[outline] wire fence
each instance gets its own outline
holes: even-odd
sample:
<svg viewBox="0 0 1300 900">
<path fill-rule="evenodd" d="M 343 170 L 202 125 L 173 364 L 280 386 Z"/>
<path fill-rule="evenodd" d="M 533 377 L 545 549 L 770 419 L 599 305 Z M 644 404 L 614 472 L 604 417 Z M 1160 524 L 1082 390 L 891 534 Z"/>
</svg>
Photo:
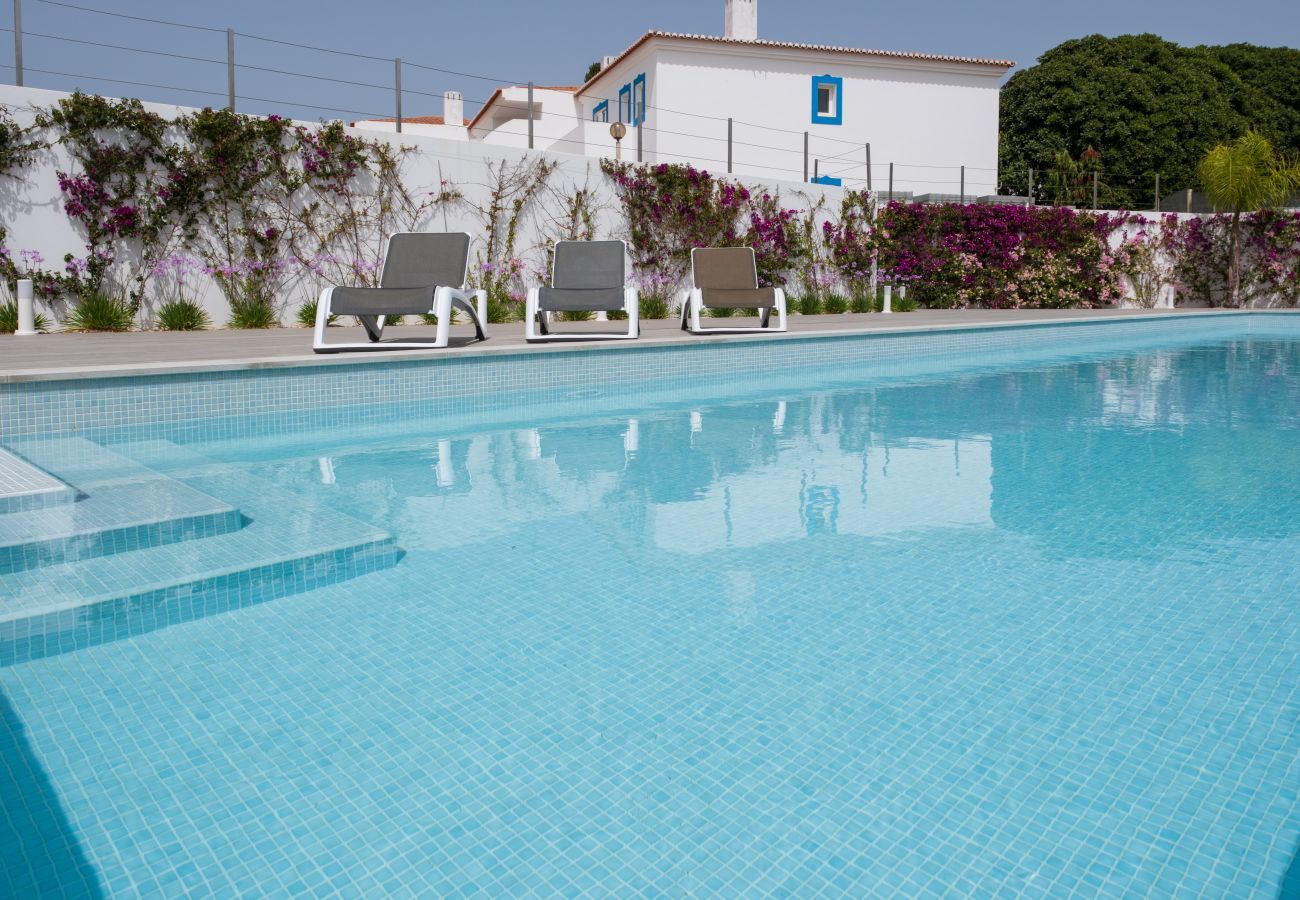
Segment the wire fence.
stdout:
<svg viewBox="0 0 1300 900">
<path fill-rule="evenodd" d="M 363 120 L 389 119 L 400 134 L 412 117 L 403 115 L 404 98 L 443 98 L 445 93 L 411 86 L 411 76 L 426 82 L 430 72 L 445 81 L 463 79 L 528 90 L 527 115 L 497 126 L 492 133 L 533 149 L 539 143 L 563 152 L 589 154 L 592 145 L 579 126 L 592 123 L 584 115 L 546 109 L 544 118 L 535 115 L 534 91 L 547 90 L 522 79 L 459 71 L 419 61 L 297 42 L 228 28 L 141 16 L 60 0 L 26 0 L 27 4 L 58 10 L 60 28 L 110 19 L 162 28 L 165 34 L 192 33 L 202 46 L 217 44 L 208 51 L 182 52 L 169 37 L 164 49 L 23 28 L 23 0 L 14 0 L 13 28 L 0 28 L 14 37 L 13 63 L 0 67 L 13 73 L 14 84 L 26 85 L 29 73 L 72 81 L 77 88 L 87 81 L 203 98 L 202 103 L 247 112 L 249 103 L 282 114 L 289 109 Z M 656 115 L 652 126 L 644 113 L 628 134 L 628 159 L 705 164 L 784 180 L 821 183 L 874 191 L 884 198 L 961 202 L 993 197 L 999 202 L 1061 202 L 1059 191 L 1052 195 L 1047 174 L 1028 170 L 1021 178 L 990 167 L 904 163 L 872 160 L 871 143 L 640 102 L 638 108 Z M 1135 196 L 1150 197 L 1153 210 L 1161 207 L 1159 173 L 1105 173 L 1066 199 L 1101 209 L 1107 204 L 1133 206 Z M 173 60 L 193 68 L 184 85 L 126 77 L 119 69 L 127 60 Z M 301 70 L 283 62 L 291 50 L 306 68 L 319 67 L 322 56 L 354 60 L 354 67 L 373 72 L 380 63 L 389 71 L 378 77 Z M 69 48 L 105 53 L 114 75 L 69 70 L 45 59 L 65 60 Z M 277 85 L 270 97 L 241 92 L 246 76 L 254 74 Z M 288 84 L 315 88 L 310 98 L 278 96 Z M 246 52 L 256 59 L 258 50 L 275 52 L 277 66 L 244 60 Z M 481 108 L 492 100 L 491 91 L 487 96 L 462 96 L 463 103 Z M 587 94 L 594 103 L 606 102 L 618 109 L 619 98 Z M 319 102 L 320 86 L 330 87 L 329 100 Z M 31 49 L 40 66 L 27 65 L 26 54 Z M 552 133 L 556 123 L 568 127 L 562 134 Z M 1011 196 L 998 196 L 999 180 Z"/>
</svg>

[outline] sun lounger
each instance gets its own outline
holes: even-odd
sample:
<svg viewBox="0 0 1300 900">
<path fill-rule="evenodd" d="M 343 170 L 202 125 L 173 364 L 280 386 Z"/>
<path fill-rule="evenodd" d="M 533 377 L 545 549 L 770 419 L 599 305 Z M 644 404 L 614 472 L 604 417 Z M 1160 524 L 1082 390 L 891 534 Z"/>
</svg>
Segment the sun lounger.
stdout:
<svg viewBox="0 0 1300 900">
<path fill-rule="evenodd" d="M 779 287 L 759 287 L 754 249 L 748 247 L 733 248 L 697 248 L 692 251 L 692 285 L 682 305 L 681 318 L 682 328 L 696 334 L 783 332 L 787 330 L 787 312 L 784 291 Z M 707 308 L 758 309 L 760 317 L 759 326 L 726 327 L 701 325 L 702 312 Z M 775 310 L 777 317 L 776 327 L 770 325 L 771 313 Z"/>
<path fill-rule="evenodd" d="M 626 244 L 620 240 L 605 241 L 560 241 L 555 244 L 554 250 L 551 285 L 531 289 L 526 298 L 525 332 L 527 341 L 633 339 L 639 337 L 639 309 L 637 288 L 626 286 Z M 627 315 L 627 332 L 553 331 L 548 321 L 551 312 L 610 312 L 625 311 Z"/>
</svg>

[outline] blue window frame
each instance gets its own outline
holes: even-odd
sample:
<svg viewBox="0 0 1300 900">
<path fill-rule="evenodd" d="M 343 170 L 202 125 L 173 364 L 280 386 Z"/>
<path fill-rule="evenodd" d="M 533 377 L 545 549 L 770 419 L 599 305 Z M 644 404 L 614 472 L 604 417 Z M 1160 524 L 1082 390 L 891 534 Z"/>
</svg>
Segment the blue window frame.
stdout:
<svg viewBox="0 0 1300 900">
<path fill-rule="evenodd" d="M 843 78 L 828 75 L 821 75 L 812 77 L 812 98 L 811 120 L 813 124 L 841 125 L 843 104 Z"/>
<path fill-rule="evenodd" d="M 632 84 L 632 125 L 642 124 L 646 118 L 646 77 L 643 72 L 635 78 Z"/>
<path fill-rule="evenodd" d="M 625 123 L 631 123 L 631 105 L 632 92 L 630 84 L 626 84 L 619 90 L 618 99 L 618 121 Z"/>
<path fill-rule="evenodd" d="M 592 120 L 596 122 L 603 122 L 607 123 L 609 120 L 609 100 L 604 100 L 593 108 L 592 115 Z"/>
</svg>

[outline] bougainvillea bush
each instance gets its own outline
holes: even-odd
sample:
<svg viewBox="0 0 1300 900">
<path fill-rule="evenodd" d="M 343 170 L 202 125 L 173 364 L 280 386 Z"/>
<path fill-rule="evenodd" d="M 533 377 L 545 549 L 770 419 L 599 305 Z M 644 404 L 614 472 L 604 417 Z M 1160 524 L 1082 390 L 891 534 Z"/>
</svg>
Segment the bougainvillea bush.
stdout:
<svg viewBox="0 0 1300 900">
<path fill-rule="evenodd" d="M 1242 267 L 1239 290 L 1241 305 L 1274 304 L 1295 306 L 1300 299 L 1300 213 L 1265 210 L 1241 217 Z M 1228 299 L 1229 233 L 1231 216 L 1225 214 L 1181 220 L 1169 215 L 1164 222 L 1162 243 L 1173 262 L 1172 274 L 1181 298 L 1192 302 L 1221 307 Z"/>
<path fill-rule="evenodd" d="M 1106 241 L 1113 226 L 1107 217 L 1081 213 L 1065 208 L 980 205 L 929 205 L 892 202 L 880 210 L 874 228 L 864 235 L 864 223 L 825 227 L 825 232 L 846 283 L 860 283 L 874 253 L 882 282 L 911 286 L 910 295 L 924 306 L 947 308 L 977 306 L 995 308 L 1044 307 L 1090 307 L 1109 304 L 1120 296 L 1119 274 L 1112 269 Z"/>
</svg>

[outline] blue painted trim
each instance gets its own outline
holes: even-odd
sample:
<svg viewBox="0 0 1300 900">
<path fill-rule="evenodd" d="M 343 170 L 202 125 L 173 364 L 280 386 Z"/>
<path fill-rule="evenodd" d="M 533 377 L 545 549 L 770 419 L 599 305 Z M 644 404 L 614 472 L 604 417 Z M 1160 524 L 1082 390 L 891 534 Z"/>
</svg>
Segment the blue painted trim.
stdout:
<svg viewBox="0 0 1300 900">
<path fill-rule="evenodd" d="M 632 81 L 632 96 L 631 100 L 632 114 L 632 125 L 642 124 L 646 118 L 645 112 L 646 108 L 646 75 L 642 72 Z"/>
<path fill-rule="evenodd" d="M 842 179 L 838 177 L 826 176 L 820 176 L 812 179 L 812 182 L 818 184 L 836 186 L 842 186 Z"/>
<path fill-rule="evenodd" d="M 592 111 L 592 120 L 598 122 L 603 122 L 607 123 L 609 120 L 609 101 L 606 99 L 594 107 Z"/>
<path fill-rule="evenodd" d="M 626 124 L 631 122 L 632 93 L 630 84 L 626 84 L 620 88 L 618 95 L 618 121 Z"/>
<path fill-rule="evenodd" d="M 843 109 L 843 78 L 829 75 L 812 76 L 811 97 L 811 120 L 813 124 L 841 125 Z M 833 114 L 818 114 L 818 99 L 819 87 L 823 85 L 831 85 L 835 87 L 835 108 Z"/>
</svg>

